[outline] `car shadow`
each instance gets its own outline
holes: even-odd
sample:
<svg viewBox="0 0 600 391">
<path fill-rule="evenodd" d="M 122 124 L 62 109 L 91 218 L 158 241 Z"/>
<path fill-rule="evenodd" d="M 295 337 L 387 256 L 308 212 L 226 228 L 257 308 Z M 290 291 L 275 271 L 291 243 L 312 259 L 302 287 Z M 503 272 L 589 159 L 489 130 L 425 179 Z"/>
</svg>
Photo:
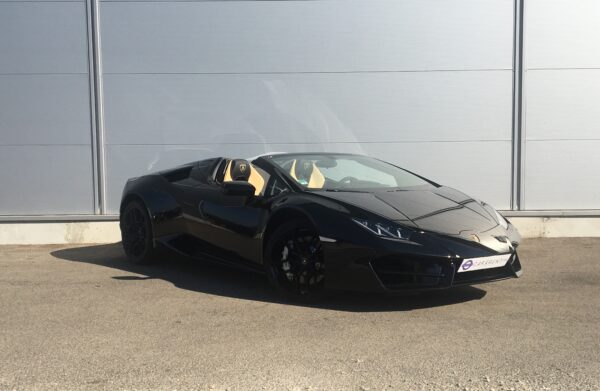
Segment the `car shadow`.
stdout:
<svg viewBox="0 0 600 391">
<path fill-rule="evenodd" d="M 152 279 L 160 279 L 170 282 L 178 288 L 215 295 L 250 300 L 353 312 L 409 311 L 417 309 L 451 305 L 481 299 L 486 295 L 486 290 L 468 286 L 409 295 L 388 295 L 347 292 L 339 292 L 316 304 L 307 304 L 284 301 L 270 288 L 264 275 L 202 261 L 189 259 L 164 251 L 160 261 L 151 265 L 136 265 L 128 262 L 122 250 L 121 243 L 114 243 L 61 249 L 51 252 L 52 256 L 59 259 L 107 267 L 119 271 L 111 278 L 128 283 Z"/>
</svg>

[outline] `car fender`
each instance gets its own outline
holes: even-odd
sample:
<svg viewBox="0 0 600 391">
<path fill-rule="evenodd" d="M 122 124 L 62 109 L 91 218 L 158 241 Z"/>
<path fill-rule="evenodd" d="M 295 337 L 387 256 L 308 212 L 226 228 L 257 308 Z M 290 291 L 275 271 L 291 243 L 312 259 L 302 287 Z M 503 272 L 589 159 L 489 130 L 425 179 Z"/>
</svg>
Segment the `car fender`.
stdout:
<svg viewBox="0 0 600 391">
<path fill-rule="evenodd" d="M 154 238 L 159 236 L 177 232 L 174 221 L 181 218 L 181 207 L 175 197 L 169 192 L 168 188 L 169 184 L 160 176 L 145 176 L 128 181 L 125 187 L 122 198 L 121 209 L 130 199 L 135 198 L 140 199 L 146 207 L 150 216 L 152 225 Z"/>
</svg>

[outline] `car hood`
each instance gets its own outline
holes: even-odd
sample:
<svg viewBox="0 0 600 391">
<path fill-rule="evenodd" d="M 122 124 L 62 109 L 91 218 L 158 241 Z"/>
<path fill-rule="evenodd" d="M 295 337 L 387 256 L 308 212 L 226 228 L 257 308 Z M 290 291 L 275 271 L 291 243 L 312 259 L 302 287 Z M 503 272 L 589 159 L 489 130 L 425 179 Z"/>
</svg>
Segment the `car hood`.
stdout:
<svg viewBox="0 0 600 391">
<path fill-rule="evenodd" d="M 319 192 L 322 196 L 342 202 L 374 213 L 393 221 L 408 223 L 424 230 L 450 235 L 463 237 L 487 231 L 499 225 L 494 216 L 478 201 L 457 190 L 445 186 L 437 187 L 432 186 L 424 189 L 403 189 L 387 191 L 365 192 Z"/>
</svg>

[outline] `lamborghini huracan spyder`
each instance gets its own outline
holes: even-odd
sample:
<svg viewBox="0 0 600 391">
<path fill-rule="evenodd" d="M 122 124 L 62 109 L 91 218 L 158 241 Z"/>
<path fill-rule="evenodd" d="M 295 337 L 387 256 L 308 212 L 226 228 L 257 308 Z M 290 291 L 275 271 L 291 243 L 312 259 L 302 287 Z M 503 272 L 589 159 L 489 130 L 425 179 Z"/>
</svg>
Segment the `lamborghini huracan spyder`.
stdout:
<svg viewBox="0 0 600 391">
<path fill-rule="evenodd" d="M 136 263 L 152 262 L 157 256 L 157 247 L 164 246 L 191 257 L 234 265 L 264 272 L 275 287 L 289 297 L 307 299 L 319 297 L 327 290 L 345 290 L 387 292 L 416 291 L 479 283 L 520 276 L 521 266 L 516 250 L 520 240 L 518 231 L 491 206 L 451 188 L 443 186 L 396 166 L 367 156 L 335 153 L 288 153 L 264 155 L 250 160 L 222 158 L 206 159 L 156 173 L 130 179 L 124 189 L 120 210 L 120 224 L 124 250 L 129 260 Z"/>
</svg>

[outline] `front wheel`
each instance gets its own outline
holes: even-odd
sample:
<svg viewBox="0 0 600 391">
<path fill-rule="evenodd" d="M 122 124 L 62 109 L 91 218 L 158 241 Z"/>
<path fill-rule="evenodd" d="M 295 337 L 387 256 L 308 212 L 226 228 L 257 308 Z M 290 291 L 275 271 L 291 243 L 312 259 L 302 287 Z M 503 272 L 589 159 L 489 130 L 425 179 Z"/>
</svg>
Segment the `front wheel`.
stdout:
<svg viewBox="0 0 600 391">
<path fill-rule="evenodd" d="M 269 240 L 265 254 L 265 267 L 270 283 L 279 291 L 291 299 L 305 301 L 312 301 L 322 298 L 325 293 L 325 264 L 318 232 L 307 222 L 298 220 L 286 223 L 277 228 Z"/>
</svg>

